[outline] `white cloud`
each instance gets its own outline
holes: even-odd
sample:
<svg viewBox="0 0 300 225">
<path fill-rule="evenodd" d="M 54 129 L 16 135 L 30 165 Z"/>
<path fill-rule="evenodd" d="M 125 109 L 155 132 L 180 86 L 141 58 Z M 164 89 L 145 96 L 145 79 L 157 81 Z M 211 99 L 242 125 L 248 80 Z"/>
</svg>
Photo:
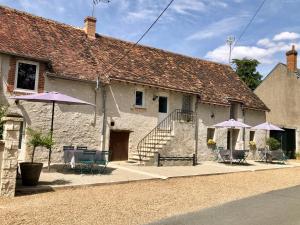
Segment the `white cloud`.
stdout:
<svg viewBox="0 0 300 225">
<path fill-rule="evenodd" d="M 262 38 L 264 39 L 260 39 L 257 43 L 257 45 L 264 47 L 274 47 L 275 45 L 275 43 L 271 41 L 271 40 L 267 38 Z"/>
<path fill-rule="evenodd" d="M 223 19 L 208 25 L 197 32 L 187 37 L 186 40 L 200 40 L 217 36 L 221 36 L 227 34 L 228 34 L 234 30 L 238 29 L 243 23 L 245 16 L 240 16 L 236 17 L 231 17 Z M 224 39 L 225 41 L 225 36 Z"/>
<path fill-rule="evenodd" d="M 127 19 L 132 20 L 133 20 L 133 21 L 137 19 L 141 20 L 142 18 L 142 20 L 146 19 L 148 20 L 152 20 L 156 18 L 157 14 L 155 11 L 148 9 L 143 9 L 143 10 L 131 12 L 128 12 Z"/>
<path fill-rule="evenodd" d="M 206 7 L 206 6 L 202 1 L 196 0 L 177 0 L 179 1 L 175 1 L 173 5 L 171 7 L 174 11 L 180 14 L 188 14 L 193 11 L 205 11 Z"/>
<path fill-rule="evenodd" d="M 251 58 L 256 59 L 262 63 L 263 64 L 269 64 L 274 63 L 274 56 L 275 54 L 280 52 L 284 52 L 290 49 L 292 44 L 293 43 L 288 43 L 280 42 L 273 43 L 266 39 L 261 39 L 261 40 L 257 42 L 263 47 L 255 46 L 236 46 L 233 50 L 231 59 L 237 58 L 238 59 L 247 58 Z M 229 46 L 225 45 L 222 45 L 213 50 L 208 52 L 205 57 L 211 60 L 216 61 L 223 63 L 228 63 L 229 53 Z M 296 47 L 300 45 L 294 43 Z"/>
<path fill-rule="evenodd" d="M 288 40 L 295 40 L 300 38 L 300 34 L 299 33 L 291 32 L 283 32 L 281 33 L 280 33 L 274 36 L 273 40 L 275 41 Z"/>
</svg>

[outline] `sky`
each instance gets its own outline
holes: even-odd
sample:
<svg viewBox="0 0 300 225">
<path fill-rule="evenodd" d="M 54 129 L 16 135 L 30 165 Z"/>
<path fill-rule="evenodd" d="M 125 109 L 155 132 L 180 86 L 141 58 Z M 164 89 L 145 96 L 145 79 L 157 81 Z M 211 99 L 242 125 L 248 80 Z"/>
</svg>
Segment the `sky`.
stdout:
<svg viewBox="0 0 300 225">
<path fill-rule="evenodd" d="M 226 43 L 227 37 L 232 36 L 237 40 L 263 0 L 176 0 L 142 41 L 141 44 L 158 48 L 190 56 L 222 63 L 228 63 L 229 53 L 229 47 Z M 292 44 L 300 47 L 300 18 L 299 14 L 300 0 L 266 0 L 265 4 L 240 40 L 236 43 L 232 53 L 232 58 L 241 58 L 245 57 L 257 59 L 261 63 L 258 69 L 265 77 L 278 62 L 286 63 L 285 52 L 290 49 Z M 95 7 L 94 15 L 97 19 L 97 33 L 133 42 L 137 41 L 165 7 L 171 0 L 110 0 L 110 3 L 100 3 Z M 83 27 L 84 17 L 92 15 L 92 0 L 0 0 L 0 4 L 78 27 Z"/>
</svg>

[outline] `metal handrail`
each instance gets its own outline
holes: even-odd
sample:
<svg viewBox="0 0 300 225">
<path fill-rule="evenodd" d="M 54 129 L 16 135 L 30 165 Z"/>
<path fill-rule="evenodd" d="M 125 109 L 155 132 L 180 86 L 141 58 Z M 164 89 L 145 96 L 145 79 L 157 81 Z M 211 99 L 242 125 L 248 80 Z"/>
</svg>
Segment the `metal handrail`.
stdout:
<svg viewBox="0 0 300 225">
<path fill-rule="evenodd" d="M 170 134 L 173 131 L 174 127 L 173 122 L 176 121 L 183 121 L 195 123 L 195 121 L 196 117 L 194 112 L 180 109 L 176 109 L 172 112 L 164 119 L 154 128 L 139 142 L 137 146 L 137 150 L 139 157 L 140 163 L 144 157 L 145 158 L 152 152 L 157 150 L 157 146 L 163 141 L 166 136 L 166 134 Z M 152 147 L 148 147 L 148 151 L 146 145 L 150 145 Z"/>
</svg>

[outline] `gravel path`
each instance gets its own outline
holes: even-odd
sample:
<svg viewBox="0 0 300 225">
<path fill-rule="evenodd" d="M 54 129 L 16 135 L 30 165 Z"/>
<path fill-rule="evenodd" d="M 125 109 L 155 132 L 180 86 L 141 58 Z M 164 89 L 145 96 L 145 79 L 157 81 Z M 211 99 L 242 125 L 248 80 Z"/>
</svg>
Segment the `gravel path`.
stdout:
<svg viewBox="0 0 300 225">
<path fill-rule="evenodd" d="M 300 184 L 300 168 L 291 168 L 269 171 L 251 172 L 187 178 L 176 178 L 167 180 L 153 181 L 144 181 L 140 182 L 116 185 L 111 185 L 59 191 L 28 196 L 17 197 L 13 199 L 0 199 L 0 217 L 1 225 L 16 225 L 27 224 L 50 225 L 57 224 L 64 225 L 68 224 L 73 225 L 79 224 L 84 225 L 102 224 L 109 225 L 143 224 L 169 216 L 198 210 L 202 208 L 218 205 L 230 201 L 273 190 L 294 186 Z"/>
</svg>

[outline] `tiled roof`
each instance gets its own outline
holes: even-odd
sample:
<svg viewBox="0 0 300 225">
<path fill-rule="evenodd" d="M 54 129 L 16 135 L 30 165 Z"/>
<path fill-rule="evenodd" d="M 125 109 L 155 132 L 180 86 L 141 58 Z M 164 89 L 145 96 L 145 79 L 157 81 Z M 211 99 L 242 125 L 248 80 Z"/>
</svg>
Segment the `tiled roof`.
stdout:
<svg viewBox="0 0 300 225">
<path fill-rule="evenodd" d="M 133 43 L 128 42 L 96 34 L 96 39 L 91 39 L 87 37 L 83 29 L 77 28 L 15 10 L 6 7 L 0 6 L 0 52 L 32 58 L 50 62 L 52 68 L 52 72 L 59 76 L 75 79 L 95 81 L 99 75 L 103 82 L 108 82 L 113 79 L 156 86 L 184 92 L 199 94 L 202 101 L 219 104 L 228 104 L 228 98 L 244 102 L 245 106 L 250 108 L 266 110 L 267 108 L 264 104 L 239 78 L 229 66 L 185 56 L 149 47 L 138 45 L 106 75 L 102 73 L 126 53 L 125 52 L 132 47 Z"/>
</svg>

